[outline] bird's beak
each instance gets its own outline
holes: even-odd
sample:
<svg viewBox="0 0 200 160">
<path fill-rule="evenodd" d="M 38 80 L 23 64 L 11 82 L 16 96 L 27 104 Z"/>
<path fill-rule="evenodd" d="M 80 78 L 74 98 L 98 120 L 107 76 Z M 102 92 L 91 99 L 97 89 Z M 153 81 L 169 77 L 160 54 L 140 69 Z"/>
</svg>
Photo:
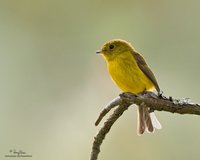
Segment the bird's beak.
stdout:
<svg viewBox="0 0 200 160">
<path fill-rule="evenodd" d="M 96 54 L 98 54 L 102 53 L 102 50 L 98 50 L 97 49 Z"/>
</svg>

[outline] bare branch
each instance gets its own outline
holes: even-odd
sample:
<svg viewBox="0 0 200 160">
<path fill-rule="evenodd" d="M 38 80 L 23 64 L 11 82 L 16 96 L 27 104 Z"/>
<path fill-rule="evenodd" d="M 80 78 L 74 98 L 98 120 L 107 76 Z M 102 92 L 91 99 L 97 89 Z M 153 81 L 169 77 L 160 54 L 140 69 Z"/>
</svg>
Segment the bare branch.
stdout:
<svg viewBox="0 0 200 160">
<path fill-rule="evenodd" d="M 162 96 L 158 96 L 152 92 L 147 92 L 141 94 L 135 95 L 131 93 L 123 93 L 119 96 L 123 99 L 123 101 L 127 102 L 131 104 L 135 104 L 140 105 L 141 103 L 145 103 L 145 105 L 149 107 L 151 110 L 164 111 L 173 113 L 186 114 L 191 114 L 200 115 L 200 105 L 189 102 L 191 100 L 187 98 L 181 99 L 177 99 L 167 98 Z"/>
<path fill-rule="evenodd" d="M 143 93 L 135 95 L 136 94 L 128 93 L 124 93 L 120 94 L 120 98 L 118 97 L 112 101 L 103 109 L 94 125 L 98 125 L 99 123 L 102 119 L 112 108 L 116 107 L 116 108 L 112 114 L 106 121 L 102 127 L 94 138 L 90 160 L 97 160 L 99 152 L 100 152 L 100 147 L 106 135 L 109 131 L 116 120 L 122 115 L 125 110 L 127 110 L 130 105 L 135 104 L 140 106 L 141 104 L 145 104 L 146 107 L 150 108 L 151 111 L 157 110 L 158 111 L 164 111 L 173 113 L 186 114 L 191 114 L 200 115 L 200 105 L 198 104 L 190 103 L 188 98 L 182 99 L 172 99 L 171 97 L 167 98 L 161 95 L 157 96 L 157 95 L 151 92 L 143 92 Z"/>
<path fill-rule="evenodd" d="M 127 110 L 130 105 L 130 104 L 123 102 L 125 103 L 122 103 L 115 109 L 113 113 L 106 121 L 103 126 L 99 131 L 95 137 L 94 138 L 92 149 L 90 160 L 97 160 L 98 155 L 100 151 L 100 147 L 106 135 L 107 134 L 114 123 L 123 113 L 126 109 Z"/>
<path fill-rule="evenodd" d="M 119 105 L 121 102 L 122 101 L 120 97 L 117 97 L 114 99 L 106 105 L 106 106 L 101 112 L 98 118 L 95 123 L 96 127 L 97 126 L 105 115 L 113 108 Z"/>
</svg>

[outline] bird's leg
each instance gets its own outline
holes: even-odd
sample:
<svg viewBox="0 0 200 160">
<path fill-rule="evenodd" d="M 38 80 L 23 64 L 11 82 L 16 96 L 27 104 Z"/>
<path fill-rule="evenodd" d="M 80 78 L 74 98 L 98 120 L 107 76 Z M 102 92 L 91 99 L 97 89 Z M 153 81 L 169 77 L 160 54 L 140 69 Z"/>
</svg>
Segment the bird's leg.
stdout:
<svg viewBox="0 0 200 160">
<path fill-rule="evenodd" d="M 158 97 L 162 98 L 163 96 L 163 91 L 159 91 L 158 93 Z"/>
<path fill-rule="evenodd" d="M 146 88 L 141 92 L 139 94 L 143 95 L 149 92 L 147 90 Z"/>
</svg>

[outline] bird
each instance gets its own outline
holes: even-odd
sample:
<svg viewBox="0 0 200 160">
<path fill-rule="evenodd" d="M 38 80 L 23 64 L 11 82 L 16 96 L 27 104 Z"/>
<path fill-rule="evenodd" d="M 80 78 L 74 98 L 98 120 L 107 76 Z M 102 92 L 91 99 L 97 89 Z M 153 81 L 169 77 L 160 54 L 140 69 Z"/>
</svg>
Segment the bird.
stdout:
<svg viewBox="0 0 200 160">
<path fill-rule="evenodd" d="M 124 40 L 120 39 L 115 39 L 108 41 L 102 46 L 100 50 L 96 51 L 97 54 L 101 54 L 104 58 L 107 63 L 107 67 L 110 75 L 112 79 L 119 88 L 124 92 L 130 92 L 134 94 L 138 94 L 146 91 L 150 91 L 160 93 L 160 88 L 154 75 L 150 68 L 147 64 L 143 56 L 138 52 L 135 49 L 130 43 Z M 157 119 L 154 112 L 150 112 L 148 107 L 142 106 L 138 106 L 138 120 L 137 131 L 138 135 L 142 135 L 146 131 L 152 133 L 157 129 L 161 129 L 161 124 Z"/>
</svg>

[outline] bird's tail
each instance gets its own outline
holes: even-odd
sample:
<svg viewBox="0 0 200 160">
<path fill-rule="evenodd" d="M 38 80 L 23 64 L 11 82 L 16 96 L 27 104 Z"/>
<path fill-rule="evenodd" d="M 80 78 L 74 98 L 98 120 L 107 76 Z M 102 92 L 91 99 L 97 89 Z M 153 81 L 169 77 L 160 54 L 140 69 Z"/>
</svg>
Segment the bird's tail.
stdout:
<svg viewBox="0 0 200 160">
<path fill-rule="evenodd" d="M 149 113 L 149 111 L 147 107 L 143 106 L 138 106 L 138 130 L 137 128 L 138 132 L 138 135 L 140 135 L 144 133 L 146 131 L 150 133 L 153 133 L 155 129 L 160 129 L 162 128 L 161 125 L 157 119 L 154 112 Z"/>
</svg>

